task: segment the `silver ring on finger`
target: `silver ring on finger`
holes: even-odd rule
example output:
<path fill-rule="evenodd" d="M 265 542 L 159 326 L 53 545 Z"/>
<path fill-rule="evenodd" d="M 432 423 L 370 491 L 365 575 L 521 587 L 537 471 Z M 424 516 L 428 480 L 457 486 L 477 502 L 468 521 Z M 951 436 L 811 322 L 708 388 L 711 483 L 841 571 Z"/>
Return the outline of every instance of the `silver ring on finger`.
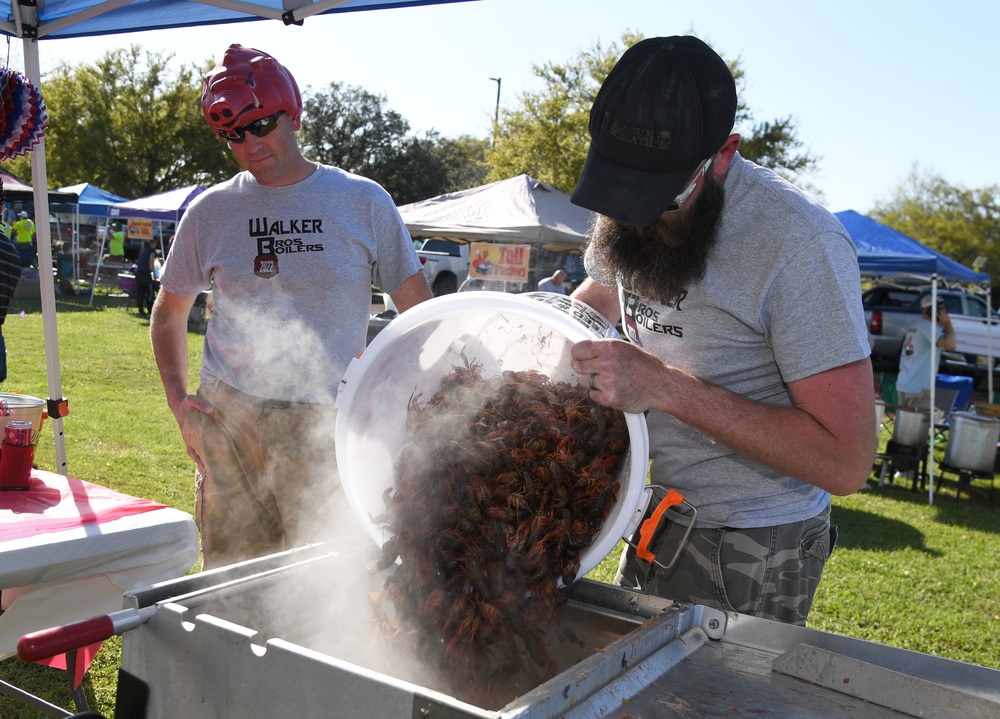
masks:
<path fill-rule="evenodd" d="M 589 381 L 589 387 L 592 391 L 597 389 L 595 385 L 595 381 L 597 374 L 593 372 L 590 376 Z"/>

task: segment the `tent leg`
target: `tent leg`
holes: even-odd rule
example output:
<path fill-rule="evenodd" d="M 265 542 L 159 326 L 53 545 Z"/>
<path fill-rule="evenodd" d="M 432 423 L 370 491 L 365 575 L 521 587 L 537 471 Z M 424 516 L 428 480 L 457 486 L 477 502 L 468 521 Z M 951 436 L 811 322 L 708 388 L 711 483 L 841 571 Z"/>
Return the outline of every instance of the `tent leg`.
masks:
<path fill-rule="evenodd" d="M 34 187 L 34 201 L 38 255 L 40 297 L 42 306 L 45 350 L 48 382 L 49 398 L 58 401 L 62 400 L 62 392 L 57 329 L 50 226 L 49 221 L 48 187 L 45 154 L 45 141 L 43 136 L 31 154 L 32 183 Z M 24 38 L 23 46 L 26 74 L 30 81 L 40 88 L 40 68 L 38 43 Z M 66 452 L 62 418 L 52 417 L 56 457 L 56 473 L 67 475 Z"/>

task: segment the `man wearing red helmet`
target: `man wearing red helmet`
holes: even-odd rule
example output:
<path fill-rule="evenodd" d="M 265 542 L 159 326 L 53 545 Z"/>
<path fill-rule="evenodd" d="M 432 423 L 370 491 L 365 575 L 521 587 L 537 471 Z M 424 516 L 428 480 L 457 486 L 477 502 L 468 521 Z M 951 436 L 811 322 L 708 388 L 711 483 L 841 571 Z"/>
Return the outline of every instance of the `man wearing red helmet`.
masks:
<path fill-rule="evenodd" d="M 151 318 L 152 345 L 168 402 L 178 422 L 189 455 L 197 463 L 197 511 L 206 569 L 312 542 L 327 540 L 343 530 L 333 513 L 341 503 L 333 443 L 336 391 L 347 364 L 365 348 L 372 284 L 387 290 L 399 312 L 432 297 L 408 234 L 390 196 L 373 181 L 304 158 L 296 141 L 303 105 L 297 84 L 289 71 L 267 53 L 233 44 L 204 81 L 202 109 L 210 127 L 229 147 L 243 172 L 201 194 L 187 209 L 161 273 L 161 287 Z M 188 392 L 187 318 L 196 296 L 211 288 L 214 309 L 206 331 L 199 387 L 195 395 Z"/>

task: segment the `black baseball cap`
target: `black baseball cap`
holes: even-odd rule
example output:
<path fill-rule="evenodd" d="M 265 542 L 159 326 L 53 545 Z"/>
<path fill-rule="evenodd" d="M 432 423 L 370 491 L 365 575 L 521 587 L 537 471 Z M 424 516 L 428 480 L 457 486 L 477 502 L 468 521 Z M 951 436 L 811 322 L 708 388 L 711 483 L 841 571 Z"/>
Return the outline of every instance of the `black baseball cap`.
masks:
<path fill-rule="evenodd" d="M 723 59 L 703 41 L 690 35 L 646 39 L 627 49 L 605 80 L 592 106 L 589 126 L 591 144 L 585 164 L 571 199 L 573 203 L 630 225 L 648 226 L 657 220 L 689 181 L 701 162 L 718 152 L 734 127 L 737 101 L 734 77 Z"/>

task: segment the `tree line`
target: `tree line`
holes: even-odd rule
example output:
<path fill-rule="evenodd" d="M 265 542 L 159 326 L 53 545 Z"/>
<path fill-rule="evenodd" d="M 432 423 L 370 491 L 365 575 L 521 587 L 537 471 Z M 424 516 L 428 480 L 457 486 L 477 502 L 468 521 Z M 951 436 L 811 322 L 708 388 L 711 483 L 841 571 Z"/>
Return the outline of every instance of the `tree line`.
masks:
<path fill-rule="evenodd" d="M 305 157 L 369 177 L 381 184 L 400 205 L 526 173 L 569 194 L 581 171 L 589 144 L 589 110 L 600 86 L 624 49 L 644 38 L 641 34 L 626 31 L 619 42 L 595 45 L 562 62 L 547 62 L 533 67 L 542 89 L 523 93 L 498 112 L 491 138 L 445 137 L 433 131 L 416 136 L 405 118 L 390 108 L 386 97 L 335 81 L 322 88 L 303 87 L 304 112 L 299 138 Z M 147 51 L 136 45 L 109 51 L 94 64 L 60 65 L 42 79 L 42 93 L 47 107 L 46 154 L 50 188 L 88 182 L 130 199 L 193 184 L 210 185 L 232 176 L 239 168 L 224 144 L 205 125 L 200 106 L 202 79 L 215 60 L 173 69 L 173 54 Z M 868 214 L 968 266 L 981 257 L 987 271 L 1000 267 L 1000 185 L 972 189 L 952 185 L 936 174 L 914 168 L 907 180 L 874 206 Z M 743 137 L 740 154 L 773 170 L 823 199 L 808 179 L 820 168 L 821 158 L 802 146 L 795 116 L 757 120 L 747 101 L 745 70 L 738 59 L 729 62 L 738 86 L 737 128 Z M 25 157 L 5 162 L 5 169 L 19 177 L 30 178 L 30 159 Z"/>

